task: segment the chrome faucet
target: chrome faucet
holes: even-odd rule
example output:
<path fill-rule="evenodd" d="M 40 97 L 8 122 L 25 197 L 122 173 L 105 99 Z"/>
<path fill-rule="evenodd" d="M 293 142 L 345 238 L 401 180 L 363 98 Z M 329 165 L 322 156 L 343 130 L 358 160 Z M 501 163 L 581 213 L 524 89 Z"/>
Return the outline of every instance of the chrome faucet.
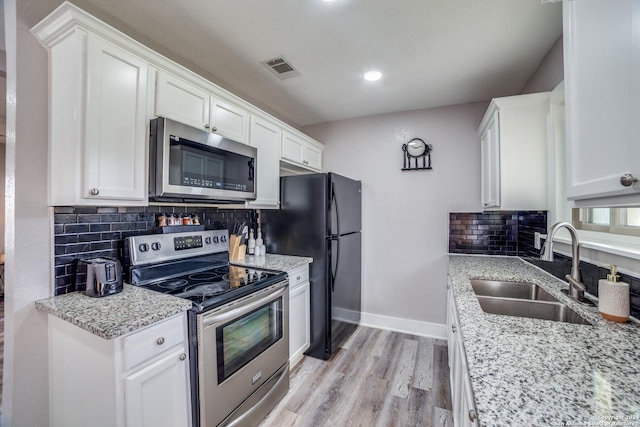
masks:
<path fill-rule="evenodd" d="M 567 274 L 565 277 L 569 284 L 569 296 L 580 302 L 589 302 L 585 299 L 584 294 L 586 287 L 582 282 L 581 274 L 579 265 L 580 261 L 580 244 L 577 232 L 573 225 L 567 222 L 560 222 L 553 225 L 548 231 L 544 246 L 542 247 L 540 259 L 546 261 L 554 261 L 553 246 L 553 237 L 560 228 L 565 227 L 570 233 L 572 241 L 572 264 L 571 275 Z"/>

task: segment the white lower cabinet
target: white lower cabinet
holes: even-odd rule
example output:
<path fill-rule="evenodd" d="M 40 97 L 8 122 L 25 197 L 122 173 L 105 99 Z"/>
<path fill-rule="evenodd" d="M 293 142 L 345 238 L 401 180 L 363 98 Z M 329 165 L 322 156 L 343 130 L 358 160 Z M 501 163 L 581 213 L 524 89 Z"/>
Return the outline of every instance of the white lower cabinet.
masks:
<path fill-rule="evenodd" d="M 310 347 L 310 296 L 309 265 L 297 268 L 288 272 L 289 278 L 289 320 L 290 350 L 289 355 L 290 369 L 299 363 L 303 357 L 303 353 Z"/>
<path fill-rule="evenodd" d="M 175 316 L 139 330 L 111 340 L 104 339 L 57 317 L 49 315 L 50 423 L 52 427 L 174 427 L 191 427 L 191 406 L 186 312 Z"/>
<path fill-rule="evenodd" d="M 185 404 L 185 391 L 189 388 L 188 378 L 185 374 L 185 361 L 186 355 L 183 349 L 179 348 L 172 352 L 165 357 L 125 377 L 124 384 L 126 415 L 126 425 L 150 427 L 163 426 L 189 427 L 190 407 Z"/>
<path fill-rule="evenodd" d="M 459 321 L 451 284 L 449 281 L 448 298 L 447 325 L 448 351 L 449 355 L 450 379 L 450 384 L 452 399 L 452 409 L 454 421 L 454 426 L 478 426 L 477 414 L 473 392 L 468 371 L 463 341 L 461 335 Z"/>

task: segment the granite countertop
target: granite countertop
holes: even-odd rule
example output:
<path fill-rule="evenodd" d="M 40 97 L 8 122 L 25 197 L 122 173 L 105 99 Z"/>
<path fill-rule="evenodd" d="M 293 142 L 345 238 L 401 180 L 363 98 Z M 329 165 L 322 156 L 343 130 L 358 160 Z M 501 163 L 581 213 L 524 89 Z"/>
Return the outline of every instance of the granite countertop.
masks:
<path fill-rule="evenodd" d="M 313 258 L 305 257 L 283 255 L 271 254 L 267 254 L 264 256 L 258 257 L 247 255 L 243 261 L 231 261 L 231 264 L 246 267 L 266 270 L 283 271 L 287 272 L 299 267 L 309 264 L 313 262 Z"/>
<path fill-rule="evenodd" d="M 595 307 L 586 307 L 571 300 L 560 291 L 568 285 L 534 266 L 518 258 L 508 257 L 449 255 L 449 269 L 472 386 L 475 398 L 480 425 L 493 426 L 515 425 L 538 426 L 561 425 L 561 422 L 580 422 L 584 425 L 605 425 L 606 421 L 617 423 L 608 425 L 640 426 L 640 325 L 631 322 L 619 324 L 602 319 Z M 489 314 L 482 311 L 469 282 L 471 278 L 510 281 L 524 281 L 539 285 L 594 325 L 593 326 Z"/>
<path fill-rule="evenodd" d="M 99 298 L 88 297 L 82 292 L 75 292 L 42 300 L 36 301 L 36 307 L 105 339 L 112 339 L 167 318 L 191 308 L 191 301 L 125 284 L 122 292 L 117 294 Z"/>

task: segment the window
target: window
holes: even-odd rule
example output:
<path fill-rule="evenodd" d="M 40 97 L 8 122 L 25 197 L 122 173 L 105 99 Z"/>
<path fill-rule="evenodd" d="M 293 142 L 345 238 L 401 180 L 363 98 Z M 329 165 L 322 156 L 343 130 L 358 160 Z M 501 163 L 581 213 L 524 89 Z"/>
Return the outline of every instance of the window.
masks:
<path fill-rule="evenodd" d="M 640 236 L 640 208 L 587 208 L 583 209 L 572 209 L 572 223 L 578 229 L 616 234 L 633 235 Z"/>

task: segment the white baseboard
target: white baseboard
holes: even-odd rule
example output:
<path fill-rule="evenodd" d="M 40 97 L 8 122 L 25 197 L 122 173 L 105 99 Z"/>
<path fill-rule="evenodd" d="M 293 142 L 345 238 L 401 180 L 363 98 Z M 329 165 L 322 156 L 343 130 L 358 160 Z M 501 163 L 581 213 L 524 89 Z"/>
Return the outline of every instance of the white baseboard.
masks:
<path fill-rule="evenodd" d="M 446 325 L 406 319 L 368 313 L 362 312 L 360 325 L 367 327 L 389 330 L 404 333 L 420 336 L 431 337 L 446 340 Z"/>

